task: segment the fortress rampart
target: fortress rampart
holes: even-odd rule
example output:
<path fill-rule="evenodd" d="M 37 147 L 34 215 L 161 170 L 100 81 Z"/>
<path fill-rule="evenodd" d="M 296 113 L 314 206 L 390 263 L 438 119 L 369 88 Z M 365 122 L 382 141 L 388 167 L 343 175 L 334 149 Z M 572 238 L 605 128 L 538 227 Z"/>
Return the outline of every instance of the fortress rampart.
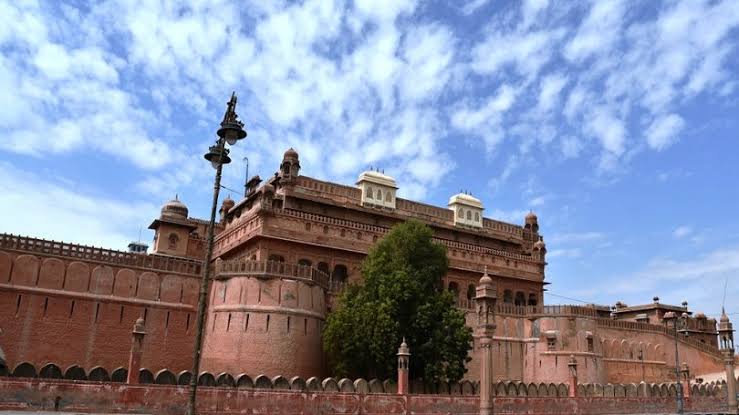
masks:
<path fill-rule="evenodd" d="M 199 264 L 195 261 L 126 253 L 76 245 L 0 234 L 0 343 L 7 363 L 28 362 L 40 366 L 53 361 L 63 367 L 76 366 L 126 367 L 129 355 L 131 322 L 144 316 L 149 334 L 146 339 L 143 365 L 157 369 L 184 370 L 190 366 L 192 354 L 195 306 L 197 301 Z"/>

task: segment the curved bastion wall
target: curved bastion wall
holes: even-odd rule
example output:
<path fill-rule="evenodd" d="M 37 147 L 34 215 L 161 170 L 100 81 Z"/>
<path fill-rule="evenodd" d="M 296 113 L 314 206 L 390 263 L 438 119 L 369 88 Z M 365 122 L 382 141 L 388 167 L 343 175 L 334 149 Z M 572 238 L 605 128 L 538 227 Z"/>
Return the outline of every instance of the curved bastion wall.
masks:
<path fill-rule="evenodd" d="M 202 356 L 202 369 L 213 373 L 231 372 L 239 374 L 244 373 L 254 377 L 261 374 L 274 376 L 286 373 L 303 377 L 322 376 L 325 371 L 321 342 L 321 337 L 326 315 L 326 293 L 329 281 L 327 274 L 307 266 L 293 265 L 281 262 L 237 260 L 217 262 L 214 282 L 210 294 Z"/>

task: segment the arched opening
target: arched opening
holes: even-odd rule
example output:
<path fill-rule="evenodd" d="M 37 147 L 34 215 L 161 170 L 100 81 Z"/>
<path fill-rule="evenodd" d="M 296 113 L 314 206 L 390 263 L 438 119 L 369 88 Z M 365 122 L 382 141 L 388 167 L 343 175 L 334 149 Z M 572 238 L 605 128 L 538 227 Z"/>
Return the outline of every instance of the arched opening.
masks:
<path fill-rule="evenodd" d="M 503 299 L 503 303 L 510 304 L 514 303 L 513 302 L 513 295 L 512 291 L 507 289 L 508 290 L 504 290 Z"/>
<path fill-rule="evenodd" d="M 305 266 L 309 267 L 312 266 L 312 261 L 308 259 L 303 258 L 298 261 L 298 265 Z"/>
<path fill-rule="evenodd" d="M 378 201 L 382 201 L 383 197 L 382 196 L 382 191 L 379 189 L 377 189 L 376 194 L 376 198 Z"/>
<path fill-rule="evenodd" d="M 454 299 L 455 304 L 459 304 L 459 287 L 457 282 L 451 281 L 448 286 L 448 290 L 451 292 Z"/>
<path fill-rule="evenodd" d="M 168 240 L 168 248 L 171 249 L 177 249 L 179 238 L 176 234 L 173 233 L 169 235 Z"/>
<path fill-rule="evenodd" d="M 469 209 L 466 213 L 466 219 L 468 220 L 472 220 L 472 214 L 470 210 Z"/>
<path fill-rule="evenodd" d="M 373 188 L 371 187 L 367 187 L 367 192 L 366 190 L 367 198 L 369 199 L 373 199 Z"/>
<path fill-rule="evenodd" d="M 388 191 L 387 193 L 386 191 L 386 196 L 385 198 L 386 202 L 392 202 L 392 195 L 390 191 Z"/>
<path fill-rule="evenodd" d="M 348 277 L 348 270 L 346 266 L 341 264 L 337 264 L 334 268 L 332 275 L 332 278 L 334 282 L 339 283 L 345 283 Z"/>
<path fill-rule="evenodd" d="M 328 264 L 325 262 L 319 262 L 317 266 L 317 269 L 327 274 L 327 275 L 330 273 Z"/>
<path fill-rule="evenodd" d="M 468 307 L 471 308 L 473 303 L 476 292 L 476 288 L 474 284 L 469 284 L 468 287 L 467 291 L 467 295 L 466 295 L 468 303 Z"/>
<path fill-rule="evenodd" d="M 530 293 L 528 299 L 528 305 L 530 306 L 534 306 L 538 305 L 538 299 L 536 294 L 532 293 Z"/>
<path fill-rule="evenodd" d="M 283 256 L 275 254 L 271 254 L 268 258 L 269 261 L 280 262 L 285 262 L 285 258 Z"/>
<path fill-rule="evenodd" d="M 514 305 L 518 306 L 522 306 L 526 305 L 526 300 L 524 292 L 518 291 L 515 296 Z"/>

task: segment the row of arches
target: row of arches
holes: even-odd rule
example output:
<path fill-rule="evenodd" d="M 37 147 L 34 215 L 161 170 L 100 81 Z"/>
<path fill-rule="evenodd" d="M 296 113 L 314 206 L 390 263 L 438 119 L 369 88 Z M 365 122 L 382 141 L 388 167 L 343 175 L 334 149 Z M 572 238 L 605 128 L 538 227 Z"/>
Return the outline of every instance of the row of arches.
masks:
<path fill-rule="evenodd" d="M 176 303 L 195 304 L 199 287 L 197 279 L 171 274 L 161 276 L 157 273 L 149 271 L 142 272 L 127 268 L 115 269 L 106 265 L 92 266 L 86 262 L 74 261 L 68 263 L 56 258 L 40 258 L 33 255 L 20 255 L 13 259 L 6 253 L 0 251 L 0 281 L 9 281 L 11 284 L 74 292 L 88 292 L 94 294 L 136 298 L 146 300 Z"/>
<path fill-rule="evenodd" d="M 343 264 L 335 264 L 332 272 L 328 263 L 321 261 L 316 264 L 315 268 L 330 276 L 334 282 L 345 283 L 348 278 L 348 267 Z M 268 257 L 268 261 L 285 263 L 286 261 L 284 256 L 277 254 L 270 254 Z M 313 261 L 306 258 L 301 258 L 297 261 L 298 265 L 309 267 L 313 267 Z"/>
<path fill-rule="evenodd" d="M 607 358 L 612 358 L 647 361 L 665 360 L 665 352 L 661 344 L 656 344 L 641 342 L 628 341 L 624 339 L 604 339 L 602 342 L 602 348 L 603 356 Z"/>
<path fill-rule="evenodd" d="M 538 294 L 530 292 L 527 294 L 523 291 L 515 291 L 515 297 L 512 289 L 504 289 L 502 298 L 499 300 L 504 304 L 511 304 L 517 306 L 537 306 L 539 302 L 538 299 Z M 473 301 L 476 294 L 476 285 L 471 283 L 467 285 L 466 292 L 462 298 L 461 293 L 462 288 L 461 288 L 458 282 L 454 281 L 449 281 L 447 288 L 453 295 L 458 305 L 463 308 L 473 308 Z"/>
<path fill-rule="evenodd" d="M 383 199 L 383 193 L 382 189 L 378 188 L 376 189 L 371 186 L 367 186 L 366 191 L 366 198 L 371 200 L 375 200 L 380 202 L 384 201 L 388 203 L 392 203 L 393 197 L 392 192 L 389 190 L 385 191 Z"/>

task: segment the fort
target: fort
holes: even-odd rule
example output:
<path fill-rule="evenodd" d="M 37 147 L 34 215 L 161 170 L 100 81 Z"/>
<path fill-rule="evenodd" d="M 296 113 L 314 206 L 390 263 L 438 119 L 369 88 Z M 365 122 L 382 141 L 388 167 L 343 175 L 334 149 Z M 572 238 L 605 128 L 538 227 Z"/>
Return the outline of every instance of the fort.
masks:
<path fill-rule="evenodd" d="M 204 385 L 205 404 L 241 406 L 240 393 L 261 403 L 268 399 L 260 389 L 297 390 L 279 393 L 306 413 L 318 413 L 306 392 L 323 391 L 328 401 L 364 407 L 372 404 L 355 394 L 385 394 L 398 392 L 393 382 L 333 379 L 321 346 L 322 327 L 338 295 L 347 283 L 361 281 L 360 263 L 372 245 L 395 224 L 413 217 L 431 226 L 436 241 L 447 248 L 450 270 L 441 285 L 453 293 L 471 328 L 475 323 L 474 300 L 476 286 L 484 272 L 492 278 L 498 297 L 495 316 L 497 329 L 492 340 L 493 376 L 498 403 L 504 407 L 507 399 L 518 399 L 565 413 L 576 405 L 591 408 L 588 413 L 602 413 L 588 397 L 634 397 L 634 406 L 674 402 L 676 370 L 693 384 L 685 389 L 694 404 L 719 412 L 715 397 L 727 393 L 723 383 L 698 383 L 702 376 L 725 371 L 726 356 L 718 340 L 717 321 L 689 309 L 687 301 L 679 305 L 663 304 L 658 297 L 643 305 L 544 305 L 547 248 L 535 213 L 528 213 L 519 226 L 485 217 L 482 201 L 464 192 L 451 196 L 447 207 L 433 206 L 397 197 L 398 183 L 380 171 L 361 172 L 354 187 L 302 176 L 298 152 L 288 149 L 276 173 L 266 181 L 252 177 L 241 200 L 223 199 L 215 232 L 213 279 L 209 296 L 199 383 Z M 152 252 L 134 242 L 126 252 L 7 234 L 0 235 L 0 373 L 0 391 L 32 403 L 29 408 L 53 407 L 54 391 L 65 390 L 68 397 L 95 394 L 106 402 L 99 407 L 113 411 L 148 394 L 161 394 L 161 406 L 169 400 L 166 388 L 180 388 L 191 379 L 196 309 L 207 222 L 190 217 L 187 206 L 177 198 L 162 205 L 161 215 L 149 225 L 155 233 Z M 480 386 L 480 351 L 475 343 L 464 382 L 448 385 L 427 385 L 420 381 L 412 382 L 410 393 L 435 395 L 411 398 L 386 395 L 378 413 L 401 413 L 414 405 L 428 406 L 438 394 L 455 413 L 472 413 Z M 141 317 L 145 328 L 136 383 L 171 385 L 152 393 L 145 385 L 114 386 L 128 378 L 132 323 Z M 537 404 L 537 399 L 571 396 L 575 391 L 584 400 L 571 403 Z M 665 318 L 670 313 L 684 316 L 685 325 L 677 334 Z M 0 408 L 23 408 L 23 403 L 0 400 Z M 572 362 L 578 367 L 577 385 L 570 385 Z M 683 365 L 675 368 L 676 350 Z M 233 388 L 227 397 L 219 387 Z"/>

